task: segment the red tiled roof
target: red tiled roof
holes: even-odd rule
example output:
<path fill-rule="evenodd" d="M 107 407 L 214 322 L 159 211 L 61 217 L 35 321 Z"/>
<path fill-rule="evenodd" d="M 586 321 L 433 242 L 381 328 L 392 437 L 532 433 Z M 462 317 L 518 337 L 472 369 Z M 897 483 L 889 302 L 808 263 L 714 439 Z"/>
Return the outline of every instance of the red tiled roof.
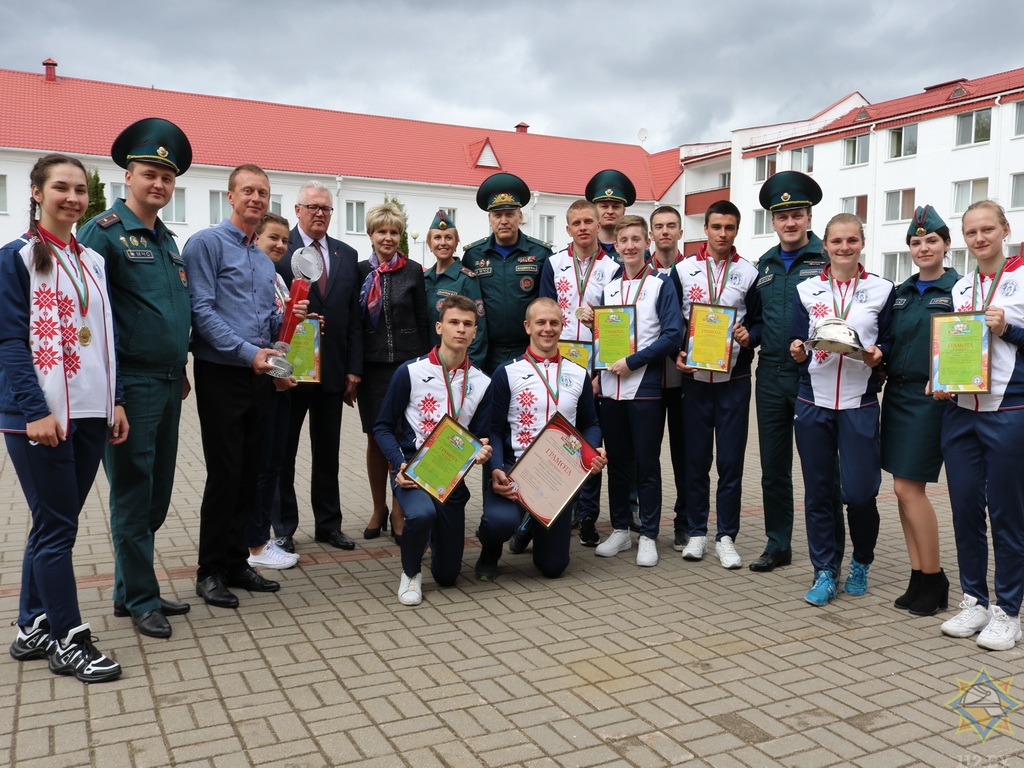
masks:
<path fill-rule="evenodd" d="M 474 165 L 488 140 L 503 170 L 521 176 L 532 190 L 582 195 L 588 179 L 601 168 L 617 168 L 630 177 L 641 200 L 658 200 L 678 175 L 678 149 L 652 156 L 639 146 L 443 124 L 180 92 L 63 77 L 47 83 L 43 74 L 0 69 L 0 146 L 91 155 L 107 156 L 114 137 L 128 124 L 142 117 L 159 116 L 176 122 L 191 139 L 196 164 L 230 167 L 249 162 L 271 169 L 306 173 L 403 180 L 474 187 L 499 169 Z M 660 154 L 676 155 L 674 174 Z"/>

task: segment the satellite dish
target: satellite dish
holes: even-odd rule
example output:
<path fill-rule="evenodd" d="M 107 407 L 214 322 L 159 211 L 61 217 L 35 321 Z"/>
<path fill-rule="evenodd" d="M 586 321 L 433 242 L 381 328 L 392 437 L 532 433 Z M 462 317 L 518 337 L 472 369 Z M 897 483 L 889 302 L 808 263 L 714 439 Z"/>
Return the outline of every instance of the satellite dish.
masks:
<path fill-rule="evenodd" d="M 640 128 L 636 136 L 642 145 L 648 138 L 649 134 L 646 128 Z"/>

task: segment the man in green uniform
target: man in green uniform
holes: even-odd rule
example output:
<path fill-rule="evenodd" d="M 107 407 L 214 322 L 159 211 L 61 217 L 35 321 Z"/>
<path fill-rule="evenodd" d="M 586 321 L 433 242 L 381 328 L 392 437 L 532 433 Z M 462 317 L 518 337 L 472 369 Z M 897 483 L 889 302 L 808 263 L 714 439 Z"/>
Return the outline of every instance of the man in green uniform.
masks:
<path fill-rule="evenodd" d="M 442 209 L 437 212 L 426 235 L 426 243 L 437 263 L 425 272 L 425 283 L 427 295 L 428 332 L 433 346 L 441 342 L 440 336 L 435 330 L 436 323 L 440 321 L 439 312 L 441 304 L 448 296 L 461 295 L 473 300 L 477 311 L 477 334 L 467 350 L 471 361 L 479 366 L 486 360 L 487 350 L 485 309 L 479 283 L 474 272 L 466 267 L 456 255 L 459 237 L 455 222 L 450 219 L 448 212 Z"/>
<path fill-rule="evenodd" d="M 187 613 L 190 605 L 162 599 L 153 564 L 155 534 L 165 520 L 170 501 L 175 469 L 181 403 L 191 389 L 185 373 L 191 317 L 184 263 L 171 233 L 157 215 L 171 200 L 177 176 L 188 170 L 193 153 L 186 135 L 173 122 L 149 117 L 130 125 L 113 141 L 112 159 L 125 170 L 126 200 L 116 200 L 110 209 L 83 225 L 77 239 L 101 254 L 106 263 L 110 297 L 119 338 L 116 350 L 125 393 L 125 408 L 132 428 L 126 443 L 106 447 L 104 464 L 110 485 L 111 530 L 115 557 L 114 614 L 131 617 L 140 634 L 166 639 L 172 632 L 167 616 Z"/>
<path fill-rule="evenodd" d="M 811 177 L 795 171 L 784 171 L 769 178 L 762 186 L 759 196 L 760 205 L 771 214 L 773 228 L 780 242 L 764 254 L 758 262 L 759 275 L 755 285 L 762 303 L 763 329 L 755 382 L 755 395 L 759 438 L 765 530 L 768 541 L 763 554 L 749 565 L 751 571 L 765 572 L 792 562 L 791 542 L 794 516 L 792 469 L 793 457 L 793 422 L 799 375 L 799 368 L 789 355 L 791 310 L 797 284 L 820 273 L 828 261 L 821 239 L 811 232 L 811 207 L 821 201 L 823 191 Z M 838 514 L 837 551 L 842 554 L 845 536 L 842 526 L 843 515 Z"/>
<path fill-rule="evenodd" d="M 522 179 L 507 173 L 496 173 L 481 184 L 476 197 L 478 206 L 487 212 L 492 235 L 465 246 L 463 264 L 477 275 L 487 315 L 487 356 L 482 367 L 489 376 L 502 363 L 521 355 L 530 342 L 523 325 L 527 305 L 539 295 L 541 269 L 552 252 L 550 245 L 520 232 L 522 208 L 530 199 L 529 189 Z"/>
<path fill-rule="evenodd" d="M 598 211 L 599 223 L 598 241 L 602 249 L 618 263 L 622 264 L 614 246 L 615 238 L 614 234 L 616 226 L 625 213 L 626 208 L 634 204 L 636 199 L 635 186 L 626 175 L 616 169 L 605 169 L 595 174 L 586 185 L 584 198 L 595 204 Z"/>

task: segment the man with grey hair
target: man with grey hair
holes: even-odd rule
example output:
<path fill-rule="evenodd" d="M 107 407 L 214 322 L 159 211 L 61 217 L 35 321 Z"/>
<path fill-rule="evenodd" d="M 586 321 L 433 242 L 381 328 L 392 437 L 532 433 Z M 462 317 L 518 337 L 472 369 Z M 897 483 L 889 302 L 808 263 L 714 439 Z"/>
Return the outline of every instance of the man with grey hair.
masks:
<path fill-rule="evenodd" d="M 277 270 L 289 285 L 293 278 L 291 259 L 294 251 L 311 246 L 320 252 L 324 263 L 324 275 L 312 284 L 309 295 L 309 313 L 319 315 L 321 322 L 321 379 L 319 383 L 301 383 L 291 390 L 291 409 L 288 440 L 280 476 L 280 505 L 272 520 L 281 548 L 294 553 L 293 536 L 298 526 L 298 505 L 294 484 L 296 458 L 303 422 L 309 411 L 312 458 L 310 495 L 314 519 L 314 539 L 344 550 L 354 549 L 354 541 L 341 531 L 342 517 L 339 484 L 339 459 L 342 410 L 344 404 L 352 405 L 362 372 L 363 344 L 358 300 L 360 285 L 357 273 L 357 254 L 354 249 L 327 234 L 334 209 L 331 190 L 321 182 L 309 181 L 300 188 L 295 209 L 298 225 L 291 230 L 288 253 L 277 263 Z"/>

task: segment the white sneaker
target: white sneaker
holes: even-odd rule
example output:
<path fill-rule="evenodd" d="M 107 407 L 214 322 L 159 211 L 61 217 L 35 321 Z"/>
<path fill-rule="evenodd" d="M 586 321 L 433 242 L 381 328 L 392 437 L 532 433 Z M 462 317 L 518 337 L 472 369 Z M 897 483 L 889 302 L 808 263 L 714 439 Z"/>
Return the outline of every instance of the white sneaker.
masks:
<path fill-rule="evenodd" d="M 1010 650 L 1022 639 L 1022 635 L 1019 616 L 1010 618 L 999 606 L 992 606 L 991 611 L 992 617 L 977 639 L 977 646 L 991 650 Z"/>
<path fill-rule="evenodd" d="M 736 552 L 732 538 L 728 536 L 724 536 L 715 544 L 715 553 L 720 562 L 721 566 L 727 569 L 737 569 L 741 567 L 742 563 L 741 557 Z"/>
<path fill-rule="evenodd" d="M 607 557 L 613 556 L 623 551 L 629 550 L 632 546 L 632 541 L 630 533 L 628 529 L 615 529 L 608 538 L 596 547 L 595 552 L 598 556 Z"/>
<path fill-rule="evenodd" d="M 398 591 L 398 596 L 401 604 L 409 606 L 419 605 L 422 601 L 422 572 L 411 578 L 403 572 L 401 576 L 400 585 Z"/>
<path fill-rule="evenodd" d="M 986 607 L 979 606 L 977 598 L 964 594 L 964 599 L 959 605 L 961 610 L 957 615 L 946 621 L 940 627 L 942 633 L 948 636 L 962 638 L 970 637 L 986 628 L 992 617 L 991 611 Z"/>
<path fill-rule="evenodd" d="M 655 540 L 646 536 L 640 535 L 638 542 L 638 550 L 635 563 L 639 566 L 652 567 L 657 565 L 659 558 Z"/>
<path fill-rule="evenodd" d="M 707 536 L 691 536 L 687 544 L 682 552 L 682 558 L 689 561 L 698 561 L 702 559 L 707 550 Z"/>
<path fill-rule="evenodd" d="M 260 568 L 280 570 L 290 569 L 298 563 L 299 558 L 298 554 L 290 554 L 281 550 L 272 540 L 267 542 L 260 553 L 248 555 L 248 564 L 253 568 Z"/>

